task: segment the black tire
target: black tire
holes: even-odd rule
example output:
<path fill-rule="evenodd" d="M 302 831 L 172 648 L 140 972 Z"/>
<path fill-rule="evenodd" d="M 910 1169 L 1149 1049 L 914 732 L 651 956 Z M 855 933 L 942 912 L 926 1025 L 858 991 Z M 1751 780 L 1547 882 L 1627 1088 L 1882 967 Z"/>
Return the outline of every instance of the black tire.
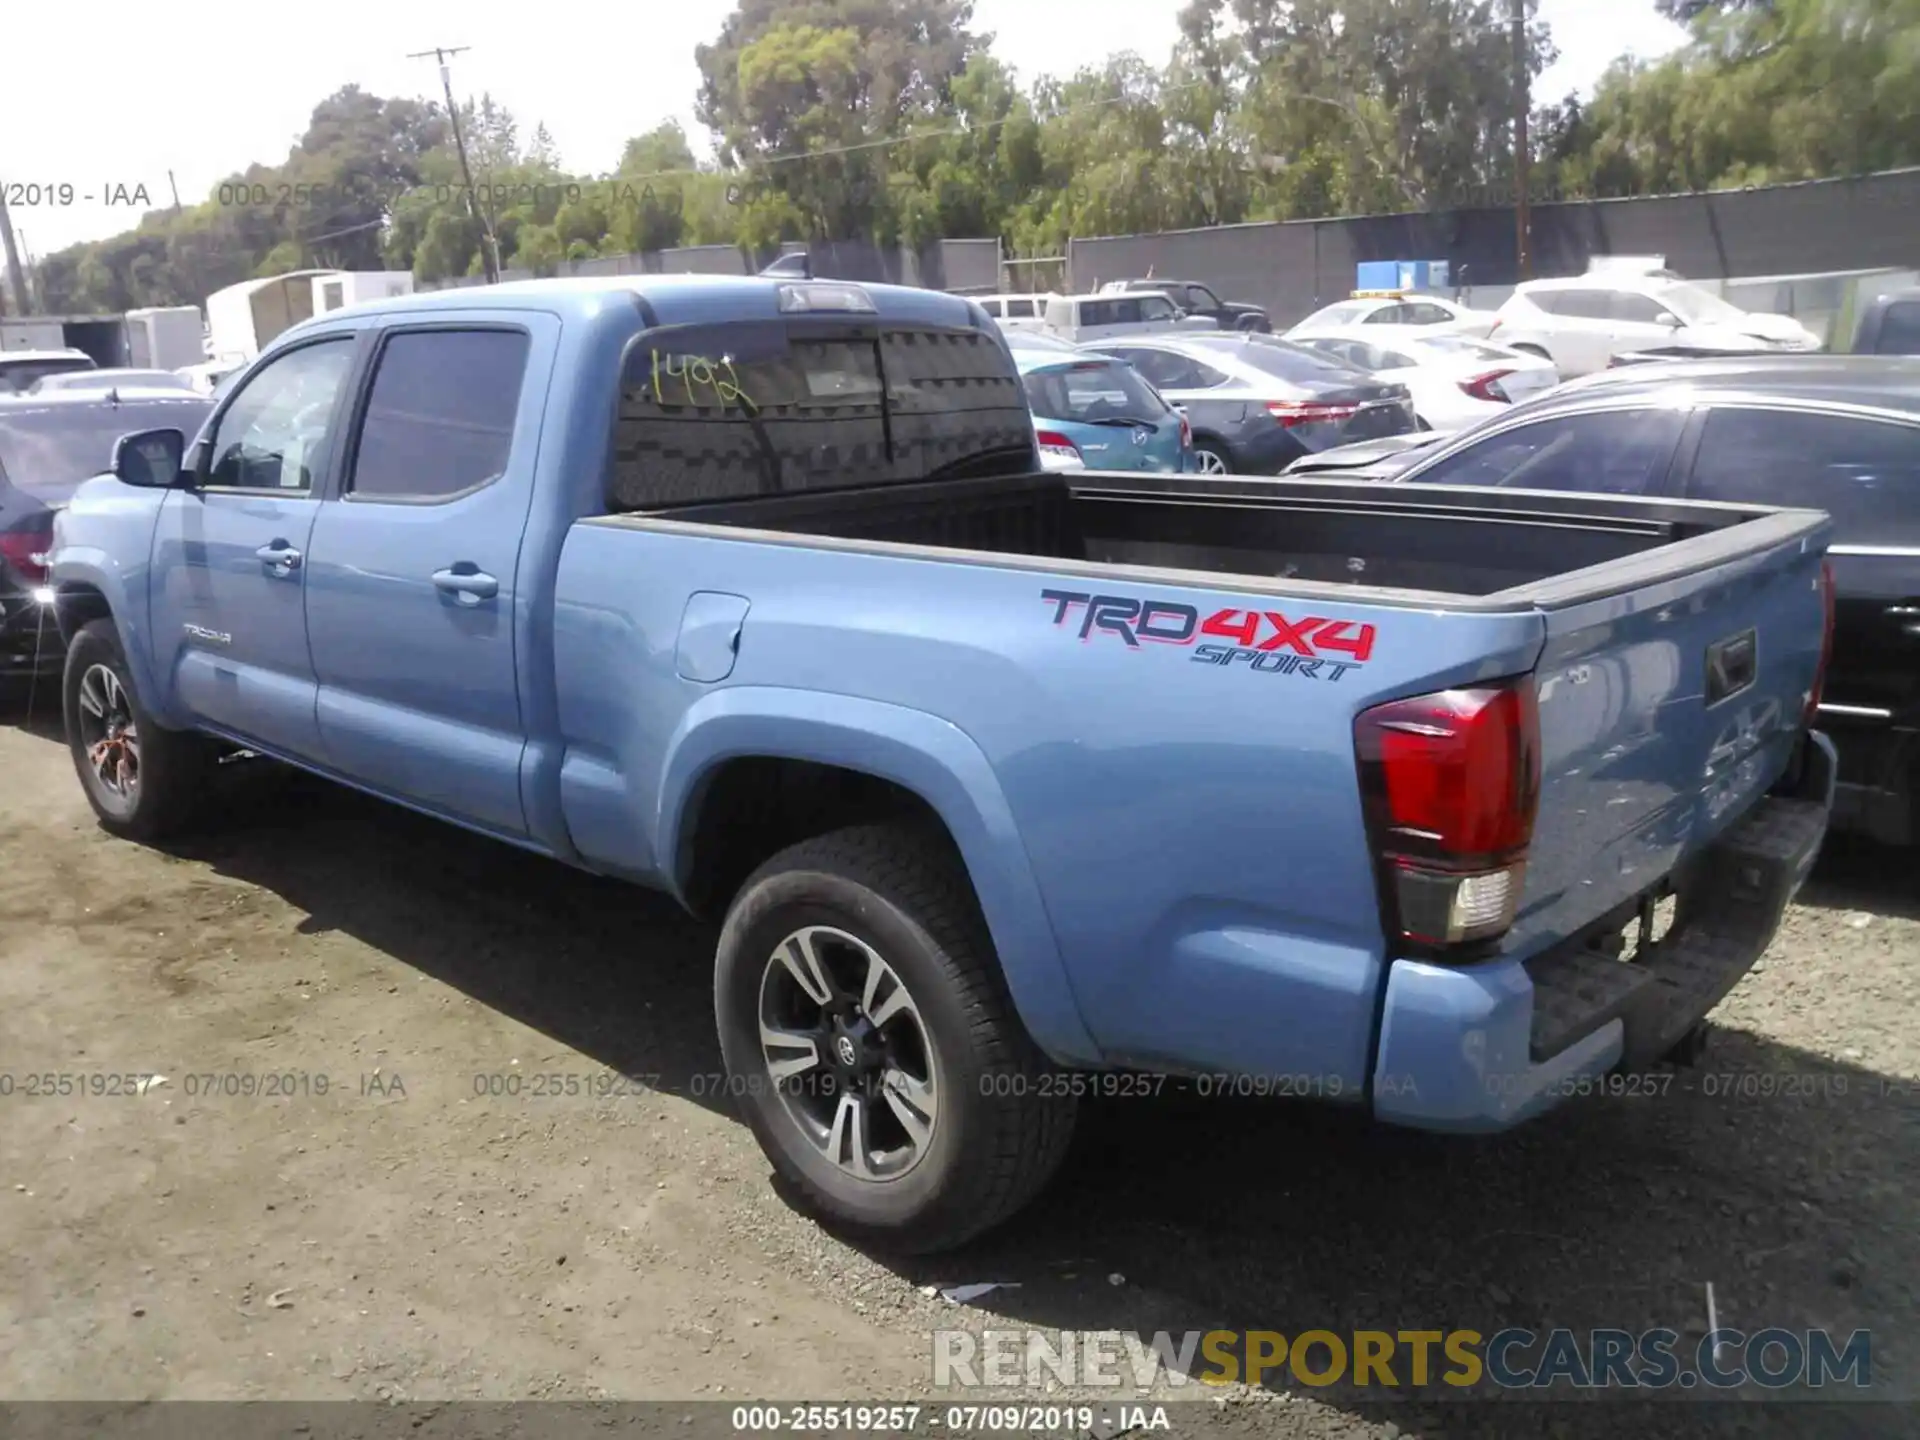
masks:
<path fill-rule="evenodd" d="M 950 1249 L 1004 1221 L 1031 1200 L 1055 1174 L 1071 1138 L 1077 1102 L 1070 1096 L 1040 1093 L 1053 1068 L 1025 1031 L 1016 1015 L 964 868 L 945 838 L 903 823 L 850 828 L 800 842 L 772 858 L 748 879 L 730 906 L 718 947 L 715 987 L 717 1023 L 732 1094 L 774 1169 L 820 1220 L 856 1241 L 899 1253 L 921 1254 Z M 832 1160 L 796 1117 L 794 1100 L 775 1083 L 759 1033 L 777 946 L 810 925 L 851 934 L 885 959 L 913 1001 L 914 1034 L 924 1033 L 939 1106 L 929 1136 L 912 1166 L 892 1178 L 863 1179 Z"/>
<path fill-rule="evenodd" d="M 117 836 L 151 843 L 178 831 L 193 818 L 200 794 L 209 777 L 214 749 L 200 734 L 163 729 L 151 718 L 137 692 L 115 627 L 110 619 L 96 619 L 82 627 L 69 648 L 63 680 L 64 729 L 80 783 L 102 827 Z M 89 712 L 83 708 L 82 689 L 92 670 L 109 670 L 124 697 L 137 747 L 137 779 L 124 793 L 110 786 L 89 758 Z"/>

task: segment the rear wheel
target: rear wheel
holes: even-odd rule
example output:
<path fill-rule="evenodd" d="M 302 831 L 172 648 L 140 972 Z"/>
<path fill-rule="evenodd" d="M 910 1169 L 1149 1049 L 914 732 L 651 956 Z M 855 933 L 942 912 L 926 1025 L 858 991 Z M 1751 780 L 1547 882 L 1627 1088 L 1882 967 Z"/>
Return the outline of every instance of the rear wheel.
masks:
<path fill-rule="evenodd" d="M 823 1220 L 876 1245 L 912 1254 L 951 1248 L 1009 1217 L 1041 1189 L 1063 1158 L 1075 1113 L 1071 1098 L 1042 1092 L 1050 1067 L 1017 1019 L 964 871 L 943 838 L 903 824 L 850 828 L 802 842 L 774 857 L 748 880 L 729 909 L 716 960 L 716 1016 L 731 1089 L 772 1166 Z"/>
<path fill-rule="evenodd" d="M 212 766 L 213 745 L 198 734 L 164 729 L 152 720 L 136 693 L 121 643 L 111 620 L 99 619 L 84 625 L 69 648 L 64 677 L 64 724 L 70 752 L 84 791 L 101 825 L 116 835 L 149 842 L 165 837 L 189 821 Z"/>
<path fill-rule="evenodd" d="M 1231 473 L 1231 466 L 1223 449 L 1213 444 L 1202 444 L 1195 446 L 1192 452 L 1195 473 L 1213 475 L 1222 475 Z"/>

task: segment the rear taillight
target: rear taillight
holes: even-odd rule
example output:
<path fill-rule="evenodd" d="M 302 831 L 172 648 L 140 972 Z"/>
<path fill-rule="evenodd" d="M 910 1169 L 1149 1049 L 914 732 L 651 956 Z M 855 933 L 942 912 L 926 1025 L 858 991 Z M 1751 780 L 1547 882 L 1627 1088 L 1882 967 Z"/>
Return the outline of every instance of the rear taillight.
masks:
<path fill-rule="evenodd" d="M 1503 322 L 1500 318 L 1496 317 L 1493 321 L 1487 333 L 1488 339 L 1502 327 Z"/>
<path fill-rule="evenodd" d="M 1275 401 L 1267 404 L 1268 413 L 1283 427 L 1290 428 L 1306 424 L 1344 421 L 1356 415 L 1360 407 L 1356 404 L 1345 404 Z"/>
<path fill-rule="evenodd" d="M 1380 874 L 1388 927 L 1394 939 L 1435 950 L 1492 941 L 1511 927 L 1517 912 L 1540 788 L 1539 720 L 1534 680 L 1529 676 L 1492 685 L 1433 693 L 1376 706 L 1361 713 L 1355 721 L 1355 743 L 1371 841 Z"/>
<path fill-rule="evenodd" d="M 1471 398 L 1494 403 L 1511 403 L 1511 397 L 1499 382 L 1515 372 L 1509 368 L 1487 372 L 1471 379 L 1459 382 L 1462 390 Z"/>
<path fill-rule="evenodd" d="M 1825 680 L 1832 656 L 1836 618 L 1836 602 L 1834 581 L 1830 561 L 1823 559 L 1818 583 L 1823 603 L 1823 632 L 1820 652 L 1814 679 L 1809 691 L 1804 720 L 1809 727 L 1813 725 L 1823 697 Z"/>
<path fill-rule="evenodd" d="M 34 518 L 27 527 L 0 532 L 0 554 L 21 579 L 32 584 L 39 584 L 47 578 L 47 551 L 51 548 L 52 512 Z"/>
<path fill-rule="evenodd" d="M 1050 456 L 1056 459 L 1082 462 L 1083 458 L 1077 446 L 1066 436 L 1058 432 L 1041 430 L 1036 433 L 1038 447 L 1044 456 Z"/>
<path fill-rule="evenodd" d="M 1192 429 L 1189 418 L 1185 411 L 1179 411 L 1180 427 L 1180 443 L 1183 450 L 1191 449 L 1192 443 Z"/>

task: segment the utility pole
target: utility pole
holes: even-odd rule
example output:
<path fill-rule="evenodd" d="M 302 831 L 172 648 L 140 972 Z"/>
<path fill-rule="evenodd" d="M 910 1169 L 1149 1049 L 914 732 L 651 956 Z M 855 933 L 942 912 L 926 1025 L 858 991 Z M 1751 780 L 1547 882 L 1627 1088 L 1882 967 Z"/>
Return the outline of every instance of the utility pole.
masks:
<path fill-rule="evenodd" d="M 482 257 L 488 283 L 497 283 L 501 277 L 498 243 L 489 215 L 483 211 L 477 200 L 456 104 L 451 89 L 448 58 L 471 48 L 463 47 L 436 47 L 427 51 L 410 53 L 407 58 L 435 58 L 439 64 L 439 71 L 465 185 L 470 213 L 483 231 Z"/>
<path fill-rule="evenodd" d="M 1515 161 L 1517 262 L 1519 277 L 1523 282 L 1532 278 L 1532 261 L 1530 237 L 1530 139 L 1529 135 L 1530 83 L 1527 48 L 1525 0 L 1511 0 L 1511 20 L 1517 100 L 1514 149 Z"/>
<path fill-rule="evenodd" d="M 8 281 L 17 315 L 30 316 L 33 312 L 32 298 L 28 290 L 18 245 L 4 197 L 4 185 L 0 185 L 0 244 L 4 245 Z"/>

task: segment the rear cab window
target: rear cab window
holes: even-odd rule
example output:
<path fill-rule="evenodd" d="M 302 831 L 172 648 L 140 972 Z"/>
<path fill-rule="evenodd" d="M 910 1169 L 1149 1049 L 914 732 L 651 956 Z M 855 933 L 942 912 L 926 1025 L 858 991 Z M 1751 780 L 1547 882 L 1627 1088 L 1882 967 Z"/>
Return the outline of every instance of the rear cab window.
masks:
<path fill-rule="evenodd" d="M 1876 354 L 1920 355 L 1920 300 L 1895 302 L 1887 307 L 1882 317 Z"/>
<path fill-rule="evenodd" d="M 1033 426 L 1024 390 L 998 339 L 978 331 L 866 321 L 806 320 L 664 327 L 642 334 L 630 349 L 620 382 L 607 501 L 615 514 L 750 497 L 870 487 L 928 480 L 1026 474 L 1033 471 Z"/>
<path fill-rule="evenodd" d="M 1832 515 L 1837 543 L 1898 547 L 1920 546 L 1920 426 L 1896 421 L 1798 411 L 1728 407 L 1714 409 L 1708 417 L 1689 483 L 1693 498 L 1782 507 L 1821 509 Z"/>

